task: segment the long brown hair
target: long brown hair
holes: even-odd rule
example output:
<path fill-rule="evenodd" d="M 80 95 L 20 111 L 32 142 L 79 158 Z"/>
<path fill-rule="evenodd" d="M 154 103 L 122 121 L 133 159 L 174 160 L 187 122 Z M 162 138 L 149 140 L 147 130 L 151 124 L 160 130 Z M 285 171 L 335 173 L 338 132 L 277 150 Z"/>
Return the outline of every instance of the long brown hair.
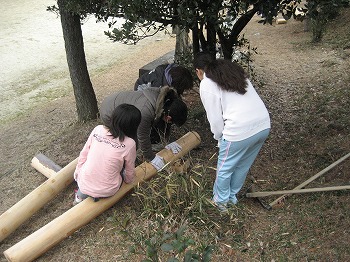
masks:
<path fill-rule="evenodd" d="M 247 86 L 247 76 L 244 70 L 240 65 L 235 62 L 231 62 L 230 60 L 222 59 L 218 59 L 209 63 L 205 69 L 206 76 L 215 82 L 224 90 L 231 92 L 236 92 L 240 94 L 245 94 Z"/>

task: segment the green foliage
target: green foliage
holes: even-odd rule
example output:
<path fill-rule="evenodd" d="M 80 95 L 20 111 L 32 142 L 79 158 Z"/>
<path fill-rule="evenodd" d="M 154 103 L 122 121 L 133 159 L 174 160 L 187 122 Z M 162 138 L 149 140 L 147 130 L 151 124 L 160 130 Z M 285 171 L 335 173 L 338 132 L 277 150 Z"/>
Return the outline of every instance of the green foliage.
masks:
<path fill-rule="evenodd" d="M 307 16 L 311 22 L 312 38 L 312 42 L 319 42 L 321 41 L 327 26 L 328 22 L 338 16 L 340 8 L 349 5 L 349 1 L 347 0 L 308 0 L 305 6 L 307 9 Z"/>
<path fill-rule="evenodd" d="M 210 261 L 210 258 L 213 248 L 214 247 L 208 246 L 201 250 L 202 254 L 198 254 L 193 250 L 189 248 L 195 244 L 194 240 L 185 236 L 186 225 L 183 225 L 174 233 L 169 234 L 169 233 L 163 235 L 163 242 L 159 248 L 164 252 L 172 253 L 173 257 L 170 258 L 166 261 L 180 261 L 179 258 L 182 253 L 184 262 L 195 261 Z"/>
<path fill-rule="evenodd" d="M 231 59 L 234 52 L 234 48 L 238 46 L 241 32 L 248 23 L 255 13 L 259 11 L 263 15 L 262 23 L 271 23 L 281 10 L 288 10 L 283 14 L 290 17 L 292 13 L 295 3 L 300 3 L 300 0 L 279 0 L 267 1 L 261 0 L 239 1 L 212 0 L 199 2 L 195 0 L 187 1 L 176 1 L 154 0 L 145 1 L 137 0 L 130 1 L 125 0 L 88 1 L 76 0 L 65 0 L 65 7 L 72 12 L 78 14 L 83 18 L 90 14 L 94 14 L 98 20 L 108 22 L 111 29 L 104 33 L 113 41 L 117 41 L 126 44 L 135 44 L 139 41 L 160 32 L 170 33 L 170 29 L 177 26 L 189 32 L 192 31 L 192 54 L 202 51 L 217 52 L 217 43 L 218 41 L 222 49 L 222 54 L 225 59 Z M 50 10 L 55 10 L 51 6 Z"/>
<path fill-rule="evenodd" d="M 65 8 L 70 11 L 78 14 L 83 18 L 90 14 L 95 14 L 96 18 L 109 23 L 111 30 L 105 33 L 111 40 L 121 42 L 127 44 L 136 44 L 138 41 L 162 31 L 169 33 L 168 28 L 178 26 L 188 31 L 192 30 L 192 39 L 193 43 L 192 52 L 196 53 L 202 50 L 212 52 L 216 52 L 216 44 L 217 40 L 223 48 L 223 54 L 226 59 L 232 58 L 233 48 L 237 43 L 241 32 L 256 12 L 261 11 L 266 14 L 264 22 L 272 23 L 272 19 L 277 15 L 281 7 L 281 2 L 285 3 L 294 2 L 291 0 L 275 1 L 265 1 L 261 0 L 255 1 L 220 1 L 212 0 L 199 2 L 195 0 L 187 1 L 176 1 L 154 0 L 145 1 L 137 0 L 130 1 L 126 0 L 91 1 L 73 0 L 66 0 Z M 121 25 L 119 21 L 123 21 Z"/>
<path fill-rule="evenodd" d="M 186 222 L 182 223 L 177 229 L 174 229 L 173 221 L 169 220 L 159 219 L 155 222 L 147 220 L 146 224 L 147 232 L 132 229 L 129 222 L 131 218 L 128 218 L 123 221 L 116 220 L 116 215 L 109 218 L 109 221 L 116 223 L 122 230 L 119 232 L 130 239 L 133 244 L 129 248 L 129 252 L 132 254 L 139 254 L 146 257 L 141 261 L 146 262 L 156 262 L 165 260 L 168 261 L 185 261 L 183 262 L 198 261 L 209 262 L 214 248 L 212 245 L 202 244 L 196 245 L 196 242 L 190 237 L 186 233 L 188 226 Z"/>

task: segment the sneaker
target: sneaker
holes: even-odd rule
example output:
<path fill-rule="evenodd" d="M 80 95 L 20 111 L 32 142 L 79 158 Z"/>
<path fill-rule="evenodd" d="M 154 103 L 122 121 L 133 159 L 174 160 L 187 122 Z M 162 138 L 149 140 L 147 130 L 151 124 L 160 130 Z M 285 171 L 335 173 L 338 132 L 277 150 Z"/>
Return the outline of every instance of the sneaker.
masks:
<path fill-rule="evenodd" d="M 75 198 L 73 202 L 73 206 L 74 206 L 78 204 L 83 201 L 83 200 L 78 197 L 77 192 L 75 194 Z"/>
<path fill-rule="evenodd" d="M 227 204 L 227 207 L 230 208 L 235 207 L 237 205 L 237 201 L 235 202 L 230 200 Z"/>
<path fill-rule="evenodd" d="M 221 214 L 225 214 L 229 212 L 228 211 L 227 204 L 219 203 L 217 203 L 212 200 L 210 200 L 210 203 L 218 209 Z"/>
<path fill-rule="evenodd" d="M 225 214 L 228 213 L 227 205 L 225 204 L 216 204 L 217 209 L 218 209 L 221 214 Z"/>

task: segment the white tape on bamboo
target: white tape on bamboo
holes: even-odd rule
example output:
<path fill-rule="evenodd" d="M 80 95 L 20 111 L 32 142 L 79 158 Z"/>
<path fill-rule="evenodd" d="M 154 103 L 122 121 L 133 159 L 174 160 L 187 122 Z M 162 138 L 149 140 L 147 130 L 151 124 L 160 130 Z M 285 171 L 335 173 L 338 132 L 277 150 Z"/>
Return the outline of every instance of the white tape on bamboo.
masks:
<path fill-rule="evenodd" d="M 156 175 L 157 173 L 156 169 L 149 163 L 145 162 L 136 168 L 136 178 L 134 182 L 130 184 L 123 184 L 119 191 L 113 196 L 109 198 L 101 199 L 97 202 L 95 202 L 90 198 L 83 201 L 32 234 L 5 251 L 4 254 L 8 261 L 16 262 L 25 261 L 27 262 L 35 259 L 67 237 L 112 206 L 137 185 L 142 182 L 150 179 Z M 176 141 L 183 149 L 177 154 L 174 154 L 169 150 L 164 149 L 157 154 L 163 157 L 166 163 L 172 163 L 186 154 L 192 149 L 196 147 L 200 144 L 200 136 L 195 132 L 189 132 Z"/>

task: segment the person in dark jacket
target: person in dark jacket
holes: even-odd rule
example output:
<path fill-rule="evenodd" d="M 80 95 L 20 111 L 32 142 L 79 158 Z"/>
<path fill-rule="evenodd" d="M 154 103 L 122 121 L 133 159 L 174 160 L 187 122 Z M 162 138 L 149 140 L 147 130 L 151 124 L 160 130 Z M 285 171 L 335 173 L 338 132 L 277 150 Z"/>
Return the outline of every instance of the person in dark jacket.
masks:
<path fill-rule="evenodd" d="M 108 96 L 104 99 L 100 107 L 100 117 L 103 123 L 108 127 L 108 120 L 115 107 L 121 104 L 125 103 L 133 105 L 141 111 L 141 122 L 137 130 L 137 136 L 141 151 L 146 160 L 151 161 L 156 161 L 161 162 L 152 149 L 152 143 L 157 143 L 160 141 L 155 141 L 158 133 L 158 139 L 164 138 L 165 142 L 169 140 L 171 124 L 175 124 L 178 126 L 182 126 L 187 120 L 188 109 L 186 104 L 179 98 L 175 89 L 167 86 L 159 88 L 157 87 L 152 87 L 138 91 L 121 91 Z M 161 169 L 163 164 L 156 164 L 157 170 Z M 179 150 L 175 148 L 170 148 L 173 152 Z"/>
<path fill-rule="evenodd" d="M 153 87 L 158 87 L 169 86 L 174 88 L 177 92 L 180 97 L 183 94 L 185 90 L 190 90 L 193 86 L 193 77 L 190 71 L 186 68 L 182 66 L 173 63 L 171 64 L 166 64 L 160 65 L 151 71 L 140 76 L 138 80 L 136 81 L 134 86 L 134 90 L 142 90 L 146 88 Z"/>

